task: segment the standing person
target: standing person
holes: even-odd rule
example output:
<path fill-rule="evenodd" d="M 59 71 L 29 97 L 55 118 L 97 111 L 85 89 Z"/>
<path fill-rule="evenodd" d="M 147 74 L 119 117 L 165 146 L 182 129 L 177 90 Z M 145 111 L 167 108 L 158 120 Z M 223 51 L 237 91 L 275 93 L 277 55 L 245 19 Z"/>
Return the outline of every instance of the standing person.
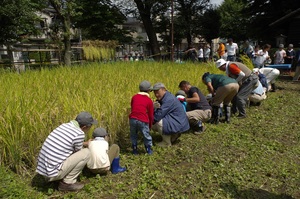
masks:
<path fill-rule="evenodd" d="M 126 171 L 126 168 L 124 168 L 120 167 L 119 162 L 120 158 L 119 157 L 120 149 L 118 145 L 114 144 L 109 147 L 109 136 L 107 132 L 104 128 L 96 128 L 92 134 L 93 138 L 94 139 L 89 141 L 88 145 L 89 151 L 90 149 L 91 156 L 90 160 L 87 162 L 87 166 L 91 171 L 92 172 L 96 174 L 107 174 L 110 169 L 113 174 L 114 174 Z"/>
<path fill-rule="evenodd" d="M 253 51 L 253 47 L 249 42 L 247 39 L 244 44 L 244 46 L 243 53 L 249 57 L 250 58 L 251 58 Z"/>
<path fill-rule="evenodd" d="M 279 49 L 275 52 L 274 56 L 275 60 L 274 59 L 274 64 L 283 64 L 284 62 L 284 60 L 286 56 L 286 51 L 284 50 L 284 46 L 283 44 L 279 44 Z"/>
<path fill-rule="evenodd" d="M 226 41 L 228 42 L 225 47 L 227 52 L 227 61 L 236 61 L 236 57 L 238 52 L 238 47 L 237 43 L 234 43 L 232 38 L 230 38 Z"/>
<path fill-rule="evenodd" d="M 205 44 L 204 51 L 204 62 L 208 62 L 210 59 L 210 54 L 211 52 L 209 44 L 207 44 L 206 46 Z"/>
<path fill-rule="evenodd" d="M 199 62 L 203 62 L 204 60 L 204 55 L 203 46 L 201 43 L 199 48 L 198 55 L 198 60 Z"/>
<path fill-rule="evenodd" d="M 184 80 L 179 83 L 179 88 L 185 92 L 187 94 L 186 101 L 188 103 L 187 112 L 186 114 L 188 118 L 191 127 L 194 131 L 195 136 L 196 135 L 200 134 L 205 131 L 205 128 L 203 123 L 207 121 L 211 118 L 211 107 L 208 102 L 206 98 L 202 93 L 197 87 L 193 86 L 187 81 Z"/>
<path fill-rule="evenodd" d="M 259 74 L 263 74 L 265 76 L 267 85 L 267 91 L 275 92 L 276 90 L 276 84 L 275 86 L 276 78 L 280 75 L 280 71 L 278 69 L 267 67 L 263 67 L 265 68 L 256 69 L 258 68 L 253 69 L 253 72 L 259 75 Z M 263 85 L 264 87 L 264 84 Z"/>
<path fill-rule="evenodd" d="M 258 68 L 261 68 L 265 66 L 265 63 L 270 63 L 271 61 L 268 51 L 270 50 L 271 46 L 272 45 L 266 44 L 265 44 L 262 49 L 258 50 L 259 51 L 255 54 L 255 58 L 256 57 L 254 62 L 254 66 Z"/>
<path fill-rule="evenodd" d="M 298 50 L 296 54 L 296 68 L 295 73 L 293 79 L 293 81 L 299 81 L 300 75 L 300 50 Z"/>
<path fill-rule="evenodd" d="M 258 53 L 260 49 L 260 46 L 258 45 L 257 44 L 254 48 L 254 49 L 251 56 L 251 60 L 255 68 L 259 68 L 260 64 L 259 62 L 258 64 L 258 59 L 256 58 L 260 55 Z"/>
<path fill-rule="evenodd" d="M 155 106 L 154 117 L 154 123 L 152 127 L 153 130 L 160 133 L 162 136 L 162 141 L 156 145 L 163 147 L 171 146 L 180 136 L 182 132 L 189 130 L 189 123 L 186 114 L 182 105 L 179 101 L 173 94 L 168 91 L 163 83 L 156 83 L 152 88 L 156 97 L 157 101 Z"/>
<path fill-rule="evenodd" d="M 225 51 L 225 46 L 220 40 L 219 45 L 217 51 L 219 58 L 227 59 Z"/>
<path fill-rule="evenodd" d="M 143 135 L 144 139 L 144 144 L 146 151 L 149 155 L 153 153 L 152 148 L 152 138 L 150 134 L 150 130 L 152 125 L 154 116 L 153 117 L 154 111 L 154 109 L 152 100 L 150 98 L 150 94 L 149 96 L 151 86 L 150 82 L 146 81 L 142 81 L 139 85 L 139 88 L 140 92 L 133 96 L 131 100 L 131 112 L 129 116 L 130 130 L 130 137 L 132 145 L 132 153 L 136 155 L 138 152 L 137 146 L 138 134 L 139 130 Z"/>
<path fill-rule="evenodd" d="M 43 144 L 38 157 L 37 169 L 36 170 L 40 175 L 44 176 L 47 181 L 54 181 L 61 180 L 58 187 L 59 191 L 76 191 L 82 189 L 84 185 L 77 182 L 77 178 L 86 164 L 90 158 L 90 152 L 88 148 L 82 149 L 83 147 L 88 145 L 88 142 L 84 142 L 85 135 L 90 129 L 93 124 L 97 124 L 97 121 L 93 119 L 92 115 L 87 112 L 81 112 L 75 119 L 67 123 L 62 124 L 52 131 L 48 136 Z"/>
<path fill-rule="evenodd" d="M 231 110 L 234 115 L 238 110 L 239 112 L 238 118 L 246 118 L 246 111 L 245 109 L 248 97 L 253 90 L 258 86 L 258 76 L 251 71 L 247 66 L 239 62 L 232 62 L 226 61 L 222 59 L 219 59 L 216 63 L 217 68 L 222 71 L 226 71 L 227 76 L 233 78 L 238 82 L 240 86 L 239 91 L 232 101 L 232 108 Z"/>
<path fill-rule="evenodd" d="M 208 90 L 212 95 L 211 103 L 212 107 L 212 117 L 210 121 L 211 123 L 218 124 L 219 122 L 219 113 L 220 105 L 223 101 L 224 112 L 225 116 L 225 122 L 229 123 L 230 121 L 231 107 L 229 106 L 231 101 L 238 92 L 239 88 L 239 86 L 236 80 L 227 76 L 219 74 L 211 74 L 208 72 L 203 74 L 202 78 L 202 82 L 206 85 Z"/>
<path fill-rule="evenodd" d="M 195 62 L 197 59 L 197 51 L 193 46 L 189 46 L 185 52 L 185 56 L 187 61 L 190 61 Z"/>
<path fill-rule="evenodd" d="M 296 53 L 293 48 L 293 44 L 289 44 L 286 52 L 285 62 L 284 63 L 293 65 L 293 61 L 296 55 Z"/>

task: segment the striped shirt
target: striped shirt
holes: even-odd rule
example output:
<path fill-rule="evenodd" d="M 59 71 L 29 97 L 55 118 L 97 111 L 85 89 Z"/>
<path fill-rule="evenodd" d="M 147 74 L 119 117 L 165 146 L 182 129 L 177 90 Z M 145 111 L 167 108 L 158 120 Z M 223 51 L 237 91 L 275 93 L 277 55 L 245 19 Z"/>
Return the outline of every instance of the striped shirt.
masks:
<path fill-rule="evenodd" d="M 77 121 L 74 120 L 70 122 L 62 124 L 51 132 L 44 142 L 39 154 L 36 172 L 44 176 L 49 177 L 53 177 L 57 176 L 59 171 L 62 166 L 63 162 L 71 155 L 75 152 L 80 150 L 82 148 L 85 137 L 85 133 L 81 130 Z"/>

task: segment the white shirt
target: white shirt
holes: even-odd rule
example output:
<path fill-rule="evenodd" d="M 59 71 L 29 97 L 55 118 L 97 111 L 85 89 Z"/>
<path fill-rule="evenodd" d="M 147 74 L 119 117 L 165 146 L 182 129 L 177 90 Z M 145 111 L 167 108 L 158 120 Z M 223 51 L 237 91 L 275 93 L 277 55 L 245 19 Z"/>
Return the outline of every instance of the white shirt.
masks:
<path fill-rule="evenodd" d="M 238 47 L 237 43 L 232 43 L 231 46 L 228 42 L 226 45 L 227 55 L 230 56 L 236 55 L 237 49 L 238 51 Z"/>
<path fill-rule="evenodd" d="M 199 52 L 198 56 L 199 58 L 203 58 L 203 48 L 200 48 L 198 52 Z"/>
<path fill-rule="evenodd" d="M 91 157 L 87 164 L 87 167 L 90 169 L 97 169 L 110 167 L 110 162 L 108 154 L 109 145 L 107 141 L 102 137 L 97 137 L 92 141 L 90 141 L 88 147 L 91 153 Z"/>
<path fill-rule="evenodd" d="M 254 61 L 257 65 L 258 66 L 263 66 L 265 61 L 266 61 L 267 57 L 269 56 L 267 50 L 265 53 L 263 50 L 259 50 L 257 53 L 256 58 L 255 57 Z"/>
<path fill-rule="evenodd" d="M 286 55 L 286 51 L 282 49 L 283 50 L 277 50 L 275 53 L 275 57 L 274 64 L 283 64 L 284 62 L 284 58 Z"/>
<path fill-rule="evenodd" d="M 205 58 L 209 58 L 210 56 L 210 50 L 211 52 L 210 48 L 205 48 L 204 56 Z"/>

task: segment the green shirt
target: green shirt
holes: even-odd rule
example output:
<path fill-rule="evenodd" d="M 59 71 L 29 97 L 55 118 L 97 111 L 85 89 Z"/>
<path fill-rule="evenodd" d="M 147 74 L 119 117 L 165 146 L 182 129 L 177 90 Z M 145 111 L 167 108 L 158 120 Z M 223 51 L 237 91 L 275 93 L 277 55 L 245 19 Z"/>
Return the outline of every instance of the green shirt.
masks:
<path fill-rule="evenodd" d="M 231 83 L 236 83 L 238 82 L 234 79 L 224 75 L 218 74 L 210 74 L 204 79 L 206 83 L 211 82 L 212 85 L 215 90 L 217 90 L 217 88 L 224 86 Z"/>

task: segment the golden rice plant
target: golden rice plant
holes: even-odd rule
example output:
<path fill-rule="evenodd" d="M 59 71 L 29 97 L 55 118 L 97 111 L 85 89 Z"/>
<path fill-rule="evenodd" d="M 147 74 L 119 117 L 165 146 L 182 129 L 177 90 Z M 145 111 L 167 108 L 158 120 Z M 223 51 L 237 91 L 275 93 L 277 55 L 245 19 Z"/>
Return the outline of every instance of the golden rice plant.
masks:
<path fill-rule="evenodd" d="M 244 63 L 248 68 L 252 70 L 254 67 L 252 60 L 246 55 L 241 55 L 240 58 L 242 63 Z"/>
<path fill-rule="evenodd" d="M 173 93 L 177 92 L 180 80 L 188 80 L 193 85 L 197 86 L 205 93 L 207 92 L 205 87 L 201 80 L 203 73 L 209 71 L 213 73 L 222 73 L 212 64 L 194 64 L 188 63 L 184 64 L 152 62 L 117 62 L 113 64 L 96 64 L 98 63 L 68 67 L 63 67 L 52 69 L 42 69 L 39 71 L 27 71 L 21 74 L 0 72 L 0 81 L 2 89 L 0 91 L 0 162 L 5 165 L 19 172 L 29 169 L 35 169 L 36 159 L 43 142 L 51 131 L 59 125 L 74 119 L 79 112 L 84 111 L 89 111 L 99 122 L 99 126 L 106 127 L 111 135 L 112 142 L 117 142 L 121 145 L 129 144 L 129 131 L 128 116 L 130 108 L 131 97 L 139 91 L 138 86 L 141 81 L 148 80 L 153 84 L 157 82 L 163 82 L 169 91 Z M 91 137 L 92 129 L 87 136 L 87 139 Z M 155 99 L 152 92 L 150 98 Z"/>
<path fill-rule="evenodd" d="M 104 41 L 96 40 L 94 41 L 88 40 L 82 42 L 83 46 L 84 55 L 87 60 L 94 61 L 110 60 L 114 58 L 115 56 L 115 50 L 118 44 L 116 41 Z"/>

